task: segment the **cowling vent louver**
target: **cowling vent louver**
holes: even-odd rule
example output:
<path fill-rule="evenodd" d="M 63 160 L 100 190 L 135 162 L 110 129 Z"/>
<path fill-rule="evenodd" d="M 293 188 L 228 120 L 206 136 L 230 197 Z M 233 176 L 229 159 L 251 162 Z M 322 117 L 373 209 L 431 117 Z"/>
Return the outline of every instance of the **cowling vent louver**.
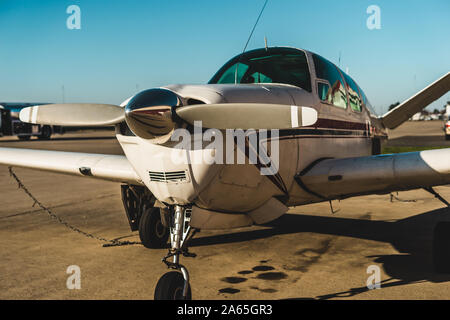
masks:
<path fill-rule="evenodd" d="M 187 176 L 185 171 L 179 171 L 163 172 L 149 171 L 149 175 L 151 183 L 152 182 L 163 182 L 167 183 L 172 182 L 182 182 L 187 181 Z"/>

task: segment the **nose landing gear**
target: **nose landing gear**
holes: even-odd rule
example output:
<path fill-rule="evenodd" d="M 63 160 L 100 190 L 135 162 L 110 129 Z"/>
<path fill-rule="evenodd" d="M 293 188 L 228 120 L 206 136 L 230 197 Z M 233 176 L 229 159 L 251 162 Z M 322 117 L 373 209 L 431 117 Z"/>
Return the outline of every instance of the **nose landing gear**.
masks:
<path fill-rule="evenodd" d="M 154 299 L 157 300 L 191 300 L 191 290 L 189 282 L 189 274 L 186 268 L 179 263 L 180 255 L 187 257 L 195 257 L 195 253 L 190 253 L 187 246 L 189 242 L 198 230 L 192 228 L 189 224 L 190 220 L 191 209 L 188 207 L 183 207 L 176 205 L 170 223 L 170 235 L 171 247 L 167 255 L 161 260 L 166 264 L 169 269 L 178 270 L 166 273 L 161 277 L 156 285 Z M 168 260 L 172 257 L 172 261 Z"/>

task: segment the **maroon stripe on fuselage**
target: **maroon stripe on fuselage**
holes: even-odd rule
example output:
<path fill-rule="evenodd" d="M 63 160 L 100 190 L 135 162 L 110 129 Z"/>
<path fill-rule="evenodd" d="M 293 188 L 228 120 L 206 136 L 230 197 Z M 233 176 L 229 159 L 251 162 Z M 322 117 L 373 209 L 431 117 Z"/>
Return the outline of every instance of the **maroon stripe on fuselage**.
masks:
<path fill-rule="evenodd" d="M 355 130 L 360 130 L 364 131 L 368 130 L 367 123 L 363 122 L 354 122 L 338 120 L 322 118 L 319 118 L 315 124 L 311 126 L 307 126 L 310 128 L 319 128 L 334 129 Z"/>

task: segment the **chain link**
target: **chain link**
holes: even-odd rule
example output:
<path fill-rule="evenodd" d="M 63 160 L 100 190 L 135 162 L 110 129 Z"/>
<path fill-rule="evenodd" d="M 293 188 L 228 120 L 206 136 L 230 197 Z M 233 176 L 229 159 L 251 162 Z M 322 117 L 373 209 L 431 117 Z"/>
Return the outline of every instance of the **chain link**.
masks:
<path fill-rule="evenodd" d="M 33 201 L 33 206 L 34 208 L 37 204 L 43 211 L 47 212 L 50 217 L 56 220 L 61 224 L 73 231 L 83 235 L 89 238 L 92 238 L 104 242 L 108 242 L 102 245 L 104 247 L 119 246 L 128 245 L 141 244 L 141 242 L 129 241 L 120 241 L 115 239 L 111 240 L 88 233 L 73 226 L 68 223 L 59 217 L 55 214 L 48 208 L 41 203 L 37 198 L 32 195 L 30 191 L 26 188 L 22 181 L 20 180 L 11 167 L 9 167 L 9 172 L 11 177 L 15 179 L 18 184 L 18 188 L 23 190 Z"/>
<path fill-rule="evenodd" d="M 413 199 L 409 200 L 405 199 L 401 199 L 396 196 L 392 193 L 390 193 L 390 202 L 394 202 L 394 200 L 401 202 L 407 203 L 408 202 L 417 202 L 417 200 Z M 398 196 L 398 191 L 397 194 Z"/>

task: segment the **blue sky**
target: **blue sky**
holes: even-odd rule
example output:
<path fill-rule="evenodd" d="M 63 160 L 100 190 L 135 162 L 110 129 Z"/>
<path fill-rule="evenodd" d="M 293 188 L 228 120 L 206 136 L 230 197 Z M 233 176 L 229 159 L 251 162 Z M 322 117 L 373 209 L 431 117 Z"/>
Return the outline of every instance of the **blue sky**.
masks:
<path fill-rule="evenodd" d="M 64 88 L 65 102 L 98 102 L 118 104 L 139 90 L 175 83 L 206 83 L 229 58 L 241 52 L 262 6 L 265 0 L 192 0 L 188 1 L 98 0 L 46 1 L 0 0 L 0 101 L 61 102 Z M 346 0 L 336 1 L 270 0 L 249 44 L 248 49 L 263 47 L 265 35 L 270 46 L 293 46 L 307 49 L 320 54 L 338 65 L 341 54 L 340 67 L 345 70 L 359 83 L 379 113 L 384 112 L 391 103 L 404 100 L 450 70 L 450 0 L 417 1 Z M 67 7 L 74 4 L 81 8 L 81 30 L 70 30 L 66 27 Z M 370 30 L 366 27 L 367 7 L 373 4 L 381 8 L 381 30 Z M 441 109 L 450 98 L 449 93 L 431 106 Z"/>

